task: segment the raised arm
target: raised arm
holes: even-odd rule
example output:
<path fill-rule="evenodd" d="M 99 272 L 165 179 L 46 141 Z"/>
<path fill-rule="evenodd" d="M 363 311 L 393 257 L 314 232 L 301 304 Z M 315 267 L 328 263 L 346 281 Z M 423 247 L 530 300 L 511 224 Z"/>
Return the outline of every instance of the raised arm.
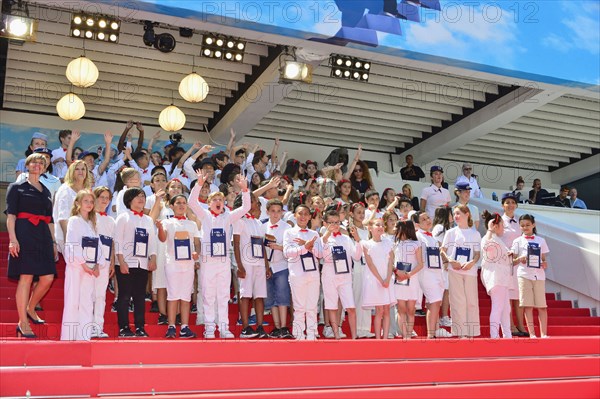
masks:
<path fill-rule="evenodd" d="M 351 176 L 358 161 L 359 160 L 362 153 L 362 144 L 360 144 L 353 160 L 344 177 L 346 179 L 350 179 Z"/>
<path fill-rule="evenodd" d="M 68 145 L 66 152 L 66 162 L 68 166 L 70 166 L 74 160 L 72 158 L 73 150 L 75 146 L 75 143 L 80 139 L 81 135 L 80 131 L 76 130 L 74 130 L 71 135 L 71 139 Z"/>
<path fill-rule="evenodd" d="M 104 158 L 102 162 L 99 166 L 98 171 L 99 175 L 102 175 L 105 171 L 108 166 L 110 161 L 111 145 L 113 137 L 113 135 L 110 131 L 106 131 L 104 134 L 104 138 L 105 148 Z"/>
<path fill-rule="evenodd" d="M 160 137 L 160 135 L 161 131 L 159 130 L 151 137 L 147 150 L 149 155 L 152 154 L 152 150 L 154 142 Z"/>
<path fill-rule="evenodd" d="M 144 133 L 144 129 L 142 124 L 140 123 L 142 122 L 137 122 L 136 124 L 136 128 L 138 131 L 139 135 L 138 139 L 138 143 L 135 152 L 140 151 L 143 149 Z"/>
<path fill-rule="evenodd" d="M 119 153 L 123 152 L 124 148 L 125 148 L 125 144 L 127 140 L 127 136 L 129 132 L 133 126 L 133 121 L 129 120 L 127 123 L 125 128 L 120 137 L 117 145 L 117 149 Z"/>

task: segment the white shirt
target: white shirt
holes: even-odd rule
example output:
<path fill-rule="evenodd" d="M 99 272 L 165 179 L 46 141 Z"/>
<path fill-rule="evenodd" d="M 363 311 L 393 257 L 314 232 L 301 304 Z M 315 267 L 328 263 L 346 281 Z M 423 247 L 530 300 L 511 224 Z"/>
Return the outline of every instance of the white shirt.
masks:
<path fill-rule="evenodd" d="M 65 177 L 68 167 L 66 163 L 66 149 L 60 147 L 52 151 L 52 156 L 51 160 L 53 163 L 53 175 L 61 179 Z M 55 159 L 56 160 L 60 158 L 64 160 L 60 162 L 54 163 Z"/>
<path fill-rule="evenodd" d="M 135 215 L 129 210 L 119 215 L 116 220 L 115 233 L 115 253 L 123 256 L 129 268 L 135 268 L 148 269 L 148 261 L 151 256 L 157 254 L 157 244 L 156 230 L 152 218 L 146 215 L 141 216 Z M 135 237 L 137 228 L 142 230 L 148 238 L 147 247 L 147 256 L 133 256 L 136 254 Z M 141 249 L 138 246 L 137 250 Z"/>
<path fill-rule="evenodd" d="M 326 243 L 322 236 L 319 240 L 323 249 L 323 277 L 336 275 L 334 265 L 334 261 L 332 253 L 332 248 L 336 246 L 344 248 L 346 255 L 346 259 L 348 266 L 349 273 L 340 275 L 341 276 L 346 276 L 352 281 L 352 261 L 360 262 L 363 253 L 361 243 L 356 243 L 348 236 L 341 234 L 335 237 L 332 233 Z"/>
<path fill-rule="evenodd" d="M 283 239 L 285 231 L 286 231 L 292 227 L 282 219 L 275 224 L 272 224 L 270 220 L 262 225 L 264 234 L 274 236 L 278 245 L 283 245 Z M 268 248 L 266 250 L 267 256 L 273 251 L 271 259 L 269 262 L 272 272 L 275 273 L 282 271 L 288 268 L 288 263 L 283 254 L 283 251 L 279 250 L 272 250 Z"/>
<path fill-rule="evenodd" d="M 84 249 L 82 244 L 84 237 L 98 239 L 98 234 L 91 221 L 87 221 L 80 216 L 73 216 L 68 219 L 67 229 L 67 233 L 64 246 L 64 258 L 68 266 L 74 266 L 78 267 L 87 263 L 92 269 L 102 257 L 100 245 L 96 246 L 97 254 L 94 258 L 94 250 Z"/>
<path fill-rule="evenodd" d="M 468 178 L 464 175 L 460 175 L 462 176 L 458 176 L 455 182 L 455 186 L 460 183 L 468 183 L 471 188 L 471 196 L 474 198 L 484 198 L 484 197 L 481 190 L 479 185 L 476 179 L 472 176 Z"/>
<path fill-rule="evenodd" d="M 130 160 L 129 163 L 130 167 L 131 167 L 140 173 L 140 174 L 142 185 L 149 185 L 151 180 L 152 174 L 152 172 L 154 168 L 154 164 L 150 163 L 146 169 L 143 169 L 137 165 L 137 164 L 134 160 Z"/>
<path fill-rule="evenodd" d="M 201 236 L 202 262 L 222 262 L 222 257 L 211 257 L 210 244 L 211 231 L 214 229 L 222 229 L 225 235 L 225 245 L 231 242 L 231 225 L 245 215 L 251 209 L 251 203 L 249 191 L 242 193 L 242 207 L 236 209 L 230 212 L 224 212 L 218 216 L 214 216 L 211 211 L 204 208 L 198 200 L 198 196 L 201 188 L 199 184 L 196 184 L 190 193 L 189 206 L 201 222 Z M 229 252 L 225 247 L 225 255 Z"/>
<path fill-rule="evenodd" d="M 200 248 L 195 248 L 194 241 L 195 238 L 200 238 L 200 233 L 195 222 L 187 219 L 180 220 L 173 217 L 164 220 L 162 223 L 163 228 L 166 233 L 167 237 L 165 242 L 167 247 L 166 262 L 170 265 L 176 265 L 175 270 L 185 271 L 194 267 L 194 261 L 191 255 L 194 252 L 200 253 Z M 186 236 L 188 237 L 190 246 L 190 260 L 176 260 L 175 245 L 176 234 Z"/>
<path fill-rule="evenodd" d="M 439 188 L 432 184 L 429 186 L 424 188 L 421 195 L 421 199 L 426 200 L 426 207 L 425 212 L 433 219 L 435 215 L 435 209 L 450 203 L 451 199 L 450 194 L 448 190 L 442 187 Z"/>
<path fill-rule="evenodd" d="M 442 247 L 446 248 L 448 257 L 454 260 L 457 260 L 456 255 L 457 248 L 468 248 L 470 252 L 468 261 L 474 260 L 475 252 L 480 252 L 481 242 L 481 236 L 478 231 L 472 228 L 462 229 L 458 227 L 454 227 L 446 232 L 442 245 Z M 477 265 L 474 265 L 470 270 L 454 270 L 450 264 L 448 270 L 455 273 L 472 276 L 477 276 Z"/>
<path fill-rule="evenodd" d="M 115 220 L 110 216 L 104 216 L 96 213 L 96 229 L 99 235 L 112 238 L 114 243 L 114 232 L 116 224 Z M 103 248 L 102 256 L 98 264 L 105 265 L 110 265 L 110 260 L 106 260 L 109 254 L 105 253 L 106 249 Z"/>
<path fill-rule="evenodd" d="M 482 252 L 482 260 L 481 264 L 482 268 L 481 277 L 483 283 L 488 293 L 496 286 L 512 287 L 512 281 L 511 271 L 512 267 L 512 259 L 508 255 L 508 248 L 500 237 L 493 234 L 491 239 L 484 237 L 481 244 Z"/>
<path fill-rule="evenodd" d="M 516 215 L 512 218 L 509 217 L 505 214 L 503 214 L 502 217 L 504 228 L 504 232 L 501 238 L 505 245 L 510 249 L 515 239 L 519 238 L 521 236 L 521 232 L 519 223 L 518 218 Z"/>
<path fill-rule="evenodd" d="M 240 256 L 243 263 L 242 267 L 250 266 L 265 267 L 265 257 L 266 253 L 263 246 L 264 238 L 264 228 L 261 222 L 254 218 L 249 217 L 246 215 L 239 220 L 233 223 L 233 234 L 239 236 Z M 255 248 L 252 242 L 252 236 L 260 239 L 262 249 Z M 260 256 L 261 252 L 263 257 L 259 259 L 253 255 Z"/>
<path fill-rule="evenodd" d="M 59 222 L 62 220 L 67 221 L 70 217 L 72 207 L 77 194 L 70 186 L 65 183 L 63 183 L 56 193 L 53 208 L 53 216 L 55 232 L 55 240 L 61 252 L 64 246 L 65 239 L 65 235 Z"/>
<path fill-rule="evenodd" d="M 541 254 L 546 254 L 550 252 L 546 242 L 544 238 L 534 235 L 532 239 L 526 239 L 524 234 L 514 241 L 511 248 L 514 254 L 514 258 L 527 256 L 528 248 L 528 243 L 536 243 L 539 245 Z M 517 276 L 530 280 L 545 280 L 545 271 L 542 267 L 538 268 L 528 267 L 527 263 L 519 263 L 517 271 Z M 540 263 L 542 261 L 540 255 Z"/>
<path fill-rule="evenodd" d="M 290 271 L 290 278 L 297 277 L 295 278 L 302 277 L 319 279 L 319 274 L 318 267 L 319 262 L 317 258 L 323 258 L 323 249 L 317 232 L 309 229 L 301 229 L 298 225 L 285 231 L 283 241 L 284 251 L 284 255 L 288 262 L 288 267 Z M 316 271 L 305 272 L 302 265 L 301 256 L 307 254 L 308 252 L 312 252 L 314 262 L 317 267 Z M 313 239 L 313 236 L 317 238 L 311 251 L 307 250 L 305 245 L 300 245 L 294 241 L 297 237 L 307 242 Z M 305 260 L 305 265 L 308 265 L 309 260 Z"/>

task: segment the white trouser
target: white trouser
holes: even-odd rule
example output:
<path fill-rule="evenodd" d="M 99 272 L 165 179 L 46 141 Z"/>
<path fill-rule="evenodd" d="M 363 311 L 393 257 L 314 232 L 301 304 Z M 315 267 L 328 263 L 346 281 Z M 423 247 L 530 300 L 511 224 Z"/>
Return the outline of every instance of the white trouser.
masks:
<path fill-rule="evenodd" d="M 477 280 L 477 276 L 465 275 L 453 272 L 449 272 L 449 298 L 452 320 L 452 336 L 473 337 L 480 335 L 480 329 Z"/>
<path fill-rule="evenodd" d="M 353 291 L 356 311 L 357 323 L 357 335 L 365 335 L 371 331 L 372 318 L 371 313 L 371 309 L 366 309 L 362 308 L 362 297 L 363 275 L 366 265 L 361 265 L 360 262 L 355 262 L 352 276 L 353 278 Z"/>
<path fill-rule="evenodd" d="M 61 330 L 61 340 L 89 340 L 91 337 L 93 322 L 93 304 L 94 282 L 95 277 L 85 272 L 80 265 L 67 264 L 65 271 L 64 296 L 64 306 Z"/>
<path fill-rule="evenodd" d="M 499 332 L 501 326 L 502 328 L 502 333 L 504 338 L 512 338 L 510 317 L 511 310 L 509 294 L 509 287 L 503 286 L 496 286 L 491 289 L 489 294 L 491 298 L 490 327 L 490 337 L 494 339 L 499 337 Z"/>
<path fill-rule="evenodd" d="M 102 265 L 99 269 L 99 276 L 94 279 L 94 286 L 93 290 L 94 294 L 93 321 L 99 333 L 103 331 L 104 323 L 104 315 L 106 303 L 106 293 L 109 277 L 110 265 Z"/>
<path fill-rule="evenodd" d="M 292 276 L 291 274 L 289 279 L 290 283 L 294 309 L 293 335 L 297 338 L 303 338 L 306 330 L 306 336 L 309 340 L 316 339 L 317 327 L 318 327 L 317 312 L 320 290 L 320 277 L 318 272 L 312 272 L 312 275 Z"/>
<path fill-rule="evenodd" d="M 202 296 L 202 305 L 204 312 L 205 327 L 207 331 L 214 331 L 216 326 L 216 321 L 219 320 L 219 327 L 220 331 L 227 331 L 229 328 L 229 323 L 228 304 L 230 296 L 231 272 L 229 262 L 217 261 L 219 262 L 202 263 L 200 270 L 200 281 Z M 217 311 L 215 313 L 215 303 Z"/>

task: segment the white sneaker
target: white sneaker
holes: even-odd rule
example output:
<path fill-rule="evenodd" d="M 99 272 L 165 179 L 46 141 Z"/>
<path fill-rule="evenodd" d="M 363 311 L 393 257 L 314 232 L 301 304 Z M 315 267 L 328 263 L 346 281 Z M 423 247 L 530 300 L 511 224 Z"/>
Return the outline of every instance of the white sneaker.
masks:
<path fill-rule="evenodd" d="M 106 332 L 102 331 L 98 333 L 96 333 L 95 337 L 98 338 L 109 338 L 109 336 Z"/>
<path fill-rule="evenodd" d="M 214 331 L 205 331 L 203 334 L 204 338 L 207 339 L 215 339 L 215 335 Z"/>
<path fill-rule="evenodd" d="M 342 332 L 342 328 L 340 326 L 339 328 L 339 337 L 342 338 L 347 338 L 347 335 Z"/>
<path fill-rule="evenodd" d="M 411 334 L 411 337 L 418 337 L 418 334 L 413 330 Z"/>
<path fill-rule="evenodd" d="M 546 339 L 551 337 L 548 335 L 541 335 L 541 337 L 539 338 Z"/>
<path fill-rule="evenodd" d="M 444 317 L 442 317 L 439 321 L 439 326 L 442 327 L 451 327 L 452 325 L 452 321 L 450 317 L 446 316 Z"/>
<path fill-rule="evenodd" d="M 435 332 L 435 336 L 439 338 L 451 338 L 452 336 L 452 334 L 446 330 L 442 328 L 438 328 Z"/>
<path fill-rule="evenodd" d="M 532 339 L 536 339 L 537 338 L 536 335 L 534 335 L 530 334 L 529 338 Z"/>
<path fill-rule="evenodd" d="M 231 332 L 228 330 L 222 330 L 224 331 L 220 331 L 220 338 L 223 339 L 234 339 L 235 337 L 235 335 Z"/>
<path fill-rule="evenodd" d="M 324 338 L 326 338 L 330 339 L 335 337 L 333 330 L 331 326 L 325 326 L 323 330 L 323 334 Z"/>

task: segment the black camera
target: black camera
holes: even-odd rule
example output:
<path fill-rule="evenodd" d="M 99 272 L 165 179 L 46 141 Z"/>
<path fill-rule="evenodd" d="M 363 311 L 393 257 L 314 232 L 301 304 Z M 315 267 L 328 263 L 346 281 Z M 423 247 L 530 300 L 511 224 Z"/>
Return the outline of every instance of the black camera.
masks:
<path fill-rule="evenodd" d="M 176 144 L 179 144 L 183 139 L 182 134 L 180 133 L 174 133 L 169 136 L 170 141 L 171 141 Z"/>

